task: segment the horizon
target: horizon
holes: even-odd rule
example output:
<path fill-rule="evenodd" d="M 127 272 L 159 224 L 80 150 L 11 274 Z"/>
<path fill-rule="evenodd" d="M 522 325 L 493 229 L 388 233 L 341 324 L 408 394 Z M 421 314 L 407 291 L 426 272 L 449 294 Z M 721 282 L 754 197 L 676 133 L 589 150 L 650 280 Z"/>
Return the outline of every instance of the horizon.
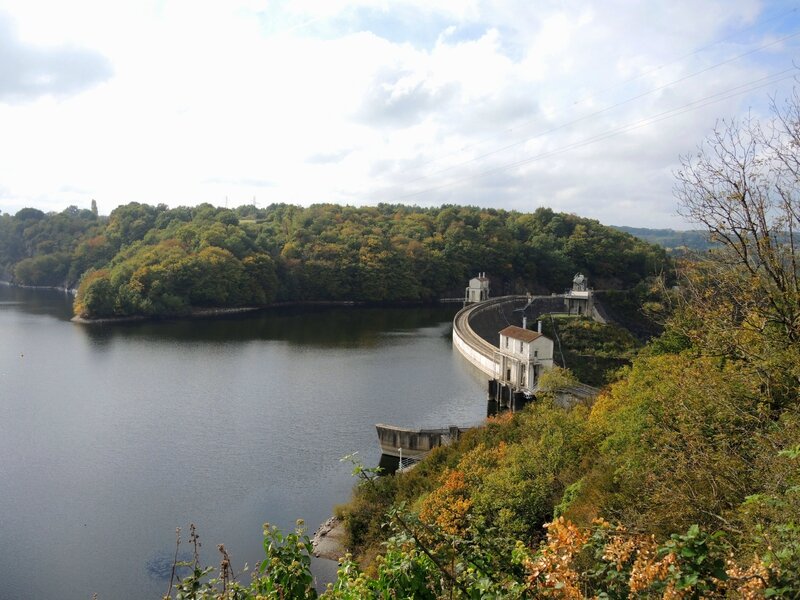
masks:
<path fill-rule="evenodd" d="M 632 229 L 643 229 L 651 231 L 672 231 L 678 233 L 696 232 L 701 233 L 707 233 L 707 231 L 699 228 L 679 229 L 664 227 L 640 227 L 628 225 L 605 223 L 598 221 L 601 225 L 612 228 L 621 229 L 627 228 Z M 38 210 L 47 215 L 57 214 L 73 208 L 80 210 L 90 210 L 90 208 L 75 205 L 71 205 L 61 210 L 54 210 L 46 211 L 34 206 L 26 206 L 21 208 L 13 213 L 4 213 L 14 217 L 20 210 L 31 209 Z M 334 205 L 353 208 L 363 208 L 374 207 L 378 205 L 357 205 L 333 203 L 314 203 L 306 206 L 292 205 L 302 208 L 307 208 L 315 206 Z M 466 207 L 475 205 L 462 205 L 452 204 L 448 205 L 428 206 L 415 205 L 398 203 L 397 205 L 411 208 L 434 209 L 441 209 L 447 206 L 457 206 Z M 484 207 L 476 206 L 481 210 L 501 210 L 509 212 L 528 213 L 535 212 L 515 209 L 507 209 L 500 207 Z M 213 208 L 235 211 L 241 208 L 253 206 L 252 204 L 243 204 L 235 207 L 215 206 Z M 184 205 L 168 206 L 169 210 L 176 208 L 190 208 L 200 206 L 199 205 Z M 268 205 L 256 207 L 257 210 L 265 210 L 273 206 L 287 203 L 272 203 Z M 110 218 L 110 212 L 124 205 L 119 205 L 106 214 L 97 212 L 99 217 Z M 564 213 L 560 211 L 553 211 L 563 214 L 569 214 L 581 218 L 590 218 L 576 213 Z M 0 217 L 4 214 L 0 209 Z M 551 208 L 546 206 L 536 208 Z"/>

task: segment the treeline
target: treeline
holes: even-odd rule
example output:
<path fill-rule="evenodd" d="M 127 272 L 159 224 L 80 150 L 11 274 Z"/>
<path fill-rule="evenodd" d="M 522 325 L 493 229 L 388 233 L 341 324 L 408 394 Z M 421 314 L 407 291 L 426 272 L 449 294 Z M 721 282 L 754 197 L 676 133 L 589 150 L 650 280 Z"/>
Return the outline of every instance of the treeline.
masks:
<path fill-rule="evenodd" d="M 86 256 L 85 243 L 105 230 L 106 220 L 98 217 L 94 212 L 72 206 L 60 213 L 45 213 L 35 208 L 24 208 L 14 215 L 0 214 L 0 274 L 6 279 L 24 285 L 59 287 L 68 287 L 76 284 L 85 269 L 92 266 L 91 257 Z"/>
<path fill-rule="evenodd" d="M 710 249 L 719 246 L 711 238 L 708 232 L 701 230 L 681 230 L 638 228 L 619 225 L 616 229 L 632 235 L 643 240 L 663 247 L 672 254 L 684 254 L 690 252 L 706 252 Z"/>
<path fill-rule="evenodd" d="M 382 204 L 375 207 L 353 207 L 327 204 L 304 207 L 281 204 L 260 208 L 250 205 L 231 210 L 208 205 L 173 208 L 133 203 L 116 208 L 107 219 L 72 207 L 61 213 L 46 214 L 27 208 L 14 215 L 0 215 L 0 266 L 11 280 L 19 284 L 77 287 L 76 313 L 89 317 L 140 315 L 182 315 L 194 307 L 262 305 L 277 301 L 427 302 L 443 296 L 461 296 L 468 279 L 480 270 L 492 277 L 493 294 L 560 291 L 568 286 L 575 272 L 587 273 L 596 288 L 626 288 L 668 267 L 665 251 L 594 221 L 541 208 L 532 213 L 454 206 L 427 208 Z"/>

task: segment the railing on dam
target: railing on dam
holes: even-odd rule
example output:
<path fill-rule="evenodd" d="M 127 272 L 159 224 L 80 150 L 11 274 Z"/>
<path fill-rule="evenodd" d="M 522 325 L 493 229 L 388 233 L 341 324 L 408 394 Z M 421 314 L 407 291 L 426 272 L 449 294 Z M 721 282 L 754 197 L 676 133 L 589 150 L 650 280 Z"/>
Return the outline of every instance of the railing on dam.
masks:
<path fill-rule="evenodd" d="M 498 348 L 483 337 L 490 335 L 490 330 L 498 331 L 513 319 L 512 315 L 523 307 L 534 306 L 533 314 L 534 318 L 547 312 L 553 312 L 562 305 L 564 296 L 554 294 L 549 296 L 505 296 L 492 299 L 478 304 L 468 305 L 457 313 L 453 322 L 453 342 L 456 349 L 472 364 L 491 379 L 499 379 L 497 354 Z M 600 391 L 596 388 L 581 383 L 554 391 L 574 400 L 595 397 Z M 497 311 L 498 315 L 493 316 L 482 314 L 488 311 Z M 473 325 L 483 330 L 483 336 L 476 332 Z M 520 308 L 512 308 L 516 304 Z M 536 389 L 531 390 L 535 393 Z"/>
<path fill-rule="evenodd" d="M 480 312 L 491 310 L 503 304 L 516 302 L 527 297 L 524 296 L 505 296 L 494 298 L 478 304 L 469 305 L 460 310 L 453 319 L 453 339 L 454 345 L 467 360 L 492 379 L 496 377 L 497 364 L 495 357 L 496 347 L 477 334 L 470 325 L 470 320 Z"/>

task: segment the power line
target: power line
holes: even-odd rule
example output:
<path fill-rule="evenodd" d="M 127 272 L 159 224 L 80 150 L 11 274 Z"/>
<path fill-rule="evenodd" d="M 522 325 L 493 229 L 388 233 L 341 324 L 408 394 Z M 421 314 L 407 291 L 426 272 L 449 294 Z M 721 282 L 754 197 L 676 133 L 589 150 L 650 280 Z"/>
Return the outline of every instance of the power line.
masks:
<path fill-rule="evenodd" d="M 727 36 L 716 40 L 704 46 L 696 48 L 695 50 L 675 58 L 667 62 L 640 73 L 624 81 L 601 90 L 596 94 L 589 95 L 580 100 L 575 101 L 575 104 L 580 104 L 598 95 L 627 84 L 658 71 L 666 67 L 702 52 L 716 45 L 734 38 L 736 38 L 747 32 L 777 20 L 782 20 L 786 17 L 798 11 L 797 6 L 788 11 L 761 22 L 756 23 L 749 27 L 735 31 Z"/>
<path fill-rule="evenodd" d="M 432 192 L 493 173 L 522 165 L 579 148 L 655 123 L 683 114 L 687 112 L 761 88 L 794 77 L 794 75 L 772 79 L 777 76 L 796 69 L 788 69 L 783 72 L 744 84 L 681 106 L 645 119 L 610 130 L 596 136 L 577 142 L 521 160 L 505 164 L 428 189 L 400 196 L 399 200 Z M 764 79 L 770 79 L 765 83 L 755 86 L 751 85 Z M 747 88 L 734 93 L 728 93 L 739 88 Z"/>
<path fill-rule="evenodd" d="M 609 106 L 573 120 L 551 128 L 524 139 L 439 170 L 429 174 L 418 177 L 407 182 L 409 184 L 436 176 L 454 169 L 521 145 L 538 138 L 563 129 L 605 113 L 664 89 L 745 57 L 800 35 L 800 31 L 798 31 L 753 49 L 692 73 Z"/>
<path fill-rule="evenodd" d="M 485 176 L 489 174 L 526 164 L 575 149 L 583 147 L 651 124 L 659 122 L 714 103 L 741 95 L 795 77 L 787 74 L 797 72 L 793 67 L 705 97 L 644 119 L 609 130 L 598 135 L 520 160 L 505 164 L 437 186 L 399 196 L 395 201 L 402 200 L 440 190 L 454 185 Z"/>
<path fill-rule="evenodd" d="M 624 104 L 674 84 L 722 65 L 739 59 L 796 36 L 800 34 L 797 32 L 774 41 L 697 72 L 601 110 L 540 133 L 519 142 L 506 146 L 469 160 L 411 180 L 409 183 L 428 178 L 446 171 L 458 166 L 513 147 L 540 136 L 544 135 L 618 107 Z M 789 15 L 798 11 L 796 7 L 790 10 L 764 21 L 755 24 L 749 27 L 735 31 L 729 35 L 697 48 L 692 51 L 639 74 L 629 79 L 575 101 L 573 105 L 581 104 L 594 97 L 623 86 L 655 72 L 665 67 L 695 55 L 725 41 L 738 37 L 747 32 L 777 20 L 782 20 Z M 448 157 L 489 141 L 488 137 L 479 141 L 465 145 L 458 149 L 425 162 L 421 165 L 416 165 L 400 171 L 400 174 L 418 169 L 422 166 L 434 164 Z M 513 131 L 513 127 L 505 130 L 506 134 Z"/>

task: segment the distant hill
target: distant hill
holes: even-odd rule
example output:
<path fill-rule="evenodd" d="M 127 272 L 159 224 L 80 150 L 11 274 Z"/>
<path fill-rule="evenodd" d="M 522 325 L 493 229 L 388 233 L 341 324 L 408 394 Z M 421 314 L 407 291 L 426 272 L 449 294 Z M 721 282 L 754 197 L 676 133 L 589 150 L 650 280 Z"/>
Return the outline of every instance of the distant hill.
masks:
<path fill-rule="evenodd" d="M 717 245 L 709 241 L 707 232 L 700 230 L 691 230 L 681 231 L 670 229 L 659 229 L 639 228 L 623 226 L 610 226 L 615 229 L 627 233 L 647 242 L 659 245 L 672 254 L 680 254 L 687 251 L 705 251 Z"/>

